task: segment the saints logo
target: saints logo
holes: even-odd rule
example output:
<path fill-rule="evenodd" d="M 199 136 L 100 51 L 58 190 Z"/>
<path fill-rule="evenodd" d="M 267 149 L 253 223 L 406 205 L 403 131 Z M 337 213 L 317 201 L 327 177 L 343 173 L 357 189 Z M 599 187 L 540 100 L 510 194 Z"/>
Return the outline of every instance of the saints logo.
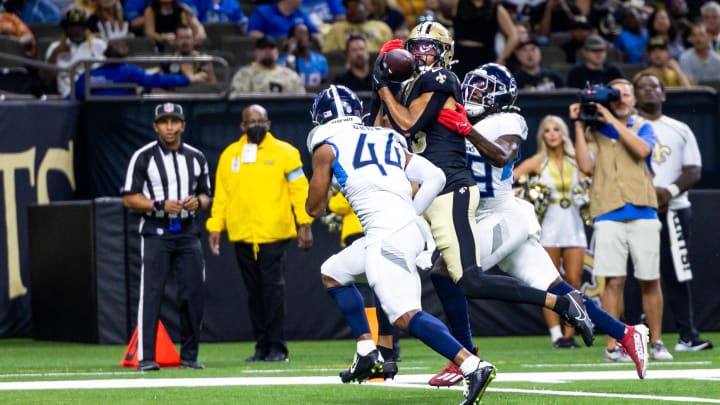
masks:
<path fill-rule="evenodd" d="M 441 73 L 439 73 L 436 77 L 435 79 L 438 83 L 443 84 L 445 83 L 446 79 L 447 78 L 445 74 Z"/>
<path fill-rule="evenodd" d="M 657 163 L 665 163 L 667 156 L 671 153 L 671 149 L 667 146 L 662 145 L 658 142 L 656 142 L 653 148 L 652 155 L 652 160 Z"/>

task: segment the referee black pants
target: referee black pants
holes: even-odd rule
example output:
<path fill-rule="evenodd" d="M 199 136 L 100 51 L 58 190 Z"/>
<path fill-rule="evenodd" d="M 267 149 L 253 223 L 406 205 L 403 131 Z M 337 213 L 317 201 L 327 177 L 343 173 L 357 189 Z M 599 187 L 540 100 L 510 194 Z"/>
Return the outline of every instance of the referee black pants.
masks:
<path fill-rule="evenodd" d="M 670 247 L 666 215 L 660 214 L 662 224 L 660 244 L 660 270 L 663 288 L 664 307 L 670 309 L 675 320 L 675 325 L 681 339 L 688 342 L 698 337 L 699 333 L 695 326 L 692 301 L 691 286 L 691 281 L 679 282 L 676 275 Z M 641 315 L 641 300 L 636 278 L 628 277 L 625 291 L 626 321 L 639 324 Z M 676 211 L 682 230 L 682 235 L 689 250 L 690 239 L 690 225 L 692 218 L 692 208 L 684 208 Z"/>
<path fill-rule="evenodd" d="M 177 299 L 180 310 L 181 342 L 181 359 L 191 361 L 197 360 L 200 333 L 204 310 L 204 258 L 200 240 L 197 234 L 187 234 L 156 236 L 152 235 L 141 235 L 142 261 L 138 315 L 138 360 L 155 360 L 155 345 L 158 321 L 167 277 L 174 270 L 177 286 Z"/>
<path fill-rule="evenodd" d="M 290 240 L 276 242 L 259 245 L 259 250 L 256 261 L 253 252 L 253 245 L 246 243 L 234 243 L 236 255 L 248 295 L 248 309 L 256 343 L 255 352 L 263 357 L 270 353 L 281 353 L 288 354 L 284 333 L 284 322 L 286 311 L 285 293 L 286 289 L 285 275 L 286 271 L 286 249 Z"/>

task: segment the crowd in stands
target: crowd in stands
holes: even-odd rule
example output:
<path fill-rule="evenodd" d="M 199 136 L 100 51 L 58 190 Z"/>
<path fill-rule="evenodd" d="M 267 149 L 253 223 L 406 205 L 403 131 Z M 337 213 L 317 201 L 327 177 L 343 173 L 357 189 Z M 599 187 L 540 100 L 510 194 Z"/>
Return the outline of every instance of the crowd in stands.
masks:
<path fill-rule="evenodd" d="M 650 72 L 658 76 L 666 87 L 717 86 L 720 81 L 720 4 L 714 1 L 650 0 L 502 0 L 89 0 L 4 0 L 0 14 L 0 52 L 42 60 L 61 68 L 58 72 L 28 69 L 28 79 L 41 83 L 33 92 L 69 96 L 73 81 L 83 70 L 82 65 L 72 73 L 66 69 L 82 59 L 103 59 L 108 40 L 128 40 L 129 55 L 214 55 L 226 58 L 231 68 L 231 97 L 260 93 L 314 93 L 328 83 L 343 83 L 355 91 L 369 90 L 371 64 L 383 44 L 392 38 L 406 39 L 412 26 L 431 19 L 448 25 L 455 41 L 454 70 L 461 79 L 465 72 L 489 61 L 504 64 L 517 76 L 521 90 L 546 91 L 564 87 L 581 88 L 587 83 L 604 83 L 619 77 L 631 79 L 640 72 Z M 199 68 L 188 62 L 175 72 L 170 73 L 197 74 Z M 204 77 L 210 84 L 221 81 L 209 71 Z M 0 68 L 8 63 L 0 58 Z"/>

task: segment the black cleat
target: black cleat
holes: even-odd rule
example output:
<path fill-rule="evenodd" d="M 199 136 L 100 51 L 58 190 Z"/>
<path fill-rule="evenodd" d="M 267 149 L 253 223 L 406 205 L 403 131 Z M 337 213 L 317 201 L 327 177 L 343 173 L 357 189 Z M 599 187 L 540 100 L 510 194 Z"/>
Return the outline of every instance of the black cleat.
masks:
<path fill-rule="evenodd" d="M 478 405 L 486 389 L 490 383 L 496 376 L 496 370 L 495 366 L 485 361 L 481 361 L 477 369 L 465 377 L 464 401 L 459 405 Z"/>
<path fill-rule="evenodd" d="M 181 363 L 181 367 L 185 368 L 198 369 L 205 369 L 205 367 L 203 363 L 199 362 L 196 360 L 182 360 Z"/>
<path fill-rule="evenodd" d="M 586 346 L 592 346 L 594 338 L 593 329 L 593 325 L 587 313 L 584 302 L 584 299 L 580 292 L 576 291 L 572 291 L 564 296 L 569 300 L 569 307 L 567 311 L 560 314 L 561 319 L 576 329 L 576 331 L 580 333 Z"/>
<path fill-rule="evenodd" d="M 398 371 L 397 363 L 394 361 L 385 361 L 383 364 L 383 371 L 374 373 L 369 377 L 370 379 L 381 378 L 385 380 L 392 379 L 397 375 Z"/>
<path fill-rule="evenodd" d="M 139 362 L 137 369 L 140 371 L 156 371 L 160 370 L 160 366 L 155 362 L 151 360 L 143 360 Z"/>
<path fill-rule="evenodd" d="M 367 354 L 369 355 L 362 356 L 357 353 L 356 352 L 352 366 L 347 370 L 340 372 L 340 377 L 343 383 L 357 381 L 358 383 L 362 383 L 375 374 L 383 374 L 384 363 L 380 359 L 379 351 L 376 349 Z"/>

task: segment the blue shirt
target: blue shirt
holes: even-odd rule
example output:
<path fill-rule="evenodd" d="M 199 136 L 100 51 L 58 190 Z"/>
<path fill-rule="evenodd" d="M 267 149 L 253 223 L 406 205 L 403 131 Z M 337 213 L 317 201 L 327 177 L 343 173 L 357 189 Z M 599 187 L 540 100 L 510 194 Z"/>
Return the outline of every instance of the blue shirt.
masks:
<path fill-rule="evenodd" d="M 301 6 L 301 10 L 310 16 L 315 16 L 325 23 L 332 23 L 337 16 L 345 16 L 345 9 L 341 1 L 342 0 L 302 0 Z"/>
<path fill-rule="evenodd" d="M 205 23 L 225 23 L 229 22 L 242 24 L 247 22 L 247 19 L 241 9 L 237 0 L 222 0 L 217 4 L 212 0 L 198 0 L 198 12 L 197 16 L 200 22 Z"/>
<path fill-rule="evenodd" d="M 318 30 L 314 23 L 310 20 L 309 16 L 299 9 L 287 16 L 281 13 L 276 3 L 257 7 L 250 16 L 247 31 L 259 31 L 270 37 L 277 38 L 286 38 L 291 27 L 298 24 L 302 23 L 306 25 L 311 33 L 317 33 Z"/>
<path fill-rule="evenodd" d="M 657 211 L 654 208 L 645 206 L 636 206 L 629 203 L 624 206 L 615 210 L 599 216 L 594 219 L 594 222 L 606 220 L 619 221 L 623 221 L 641 219 L 658 219 Z M 644 123 L 638 131 L 638 136 L 650 146 L 651 150 L 653 149 L 656 141 L 656 137 L 650 123 Z M 607 137 L 613 139 L 618 139 L 619 135 L 616 129 L 611 124 L 608 124 L 598 129 L 598 132 Z M 651 154 L 645 159 L 650 171 L 652 172 L 651 159 Z M 635 117 L 631 117 L 626 126 L 631 128 L 635 122 Z"/>
<path fill-rule="evenodd" d="M 107 64 L 90 71 L 90 77 L 91 83 L 96 84 L 127 83 L 134 83 L 146 88 L 180 87 L 190 85 L 188 77 L 182 74 L 165 74 L 161 73 L 153 74 L 148 74 L 141 68 L 135 65 L 127 64 Z M 131 95 L 135 94 L 135 90 L 131 88 L 110 88 L 106 89 L 98 89 L 92 90 L 92 95 Z M 75 84 L 76 94 L 76 98 L 80 99 L 84 99 L 85 95 L 85 72 L 78 77 Z"/>
<path fill-rule="evenodd" d="M 62 15 L 56 4 L 49 0 L 27 0 L 23 6 L 19 16 L 22 21 L 27 24 L 32 23 L 60 23 Z"/>
<path fill-rule="evenodd" d="M 294 69 L 302 78 L 305 86 L 317 86 L 321 84 L 323 80 L 328 77 L 328 66 L 326 58 L 321 54 L 311 51 L 308 60 L 296 57 Z M 281 55 L 278 61 L 278 65 L 284 65 L 292 69 L 294 68 L 286 62 L 289 55 Z"/>
<path fill-rule="evenodd" d="M 142 16 L 146 7 L 150 6 L 151 0 L 125 0 L 124 4 L 123 9 L 124 18 L 129 21 Z M 182 3 L 186 4 L 190 8 L 194 15 L 197 15 L 198 9 L 197 5 L 195 4 L 195 0 L 178 0 Z"/>
<path fill-rule="evenodd" d="M 648 30 L 644 28 L 641 35 L 640 35 L 624 30 L 620 33 L 615 42 L 615 46 L 618 51 L 625 53 L 628 57 L 627 63 L 640 64 L 644 62 L 645 49 L 649 38 Z"/>

